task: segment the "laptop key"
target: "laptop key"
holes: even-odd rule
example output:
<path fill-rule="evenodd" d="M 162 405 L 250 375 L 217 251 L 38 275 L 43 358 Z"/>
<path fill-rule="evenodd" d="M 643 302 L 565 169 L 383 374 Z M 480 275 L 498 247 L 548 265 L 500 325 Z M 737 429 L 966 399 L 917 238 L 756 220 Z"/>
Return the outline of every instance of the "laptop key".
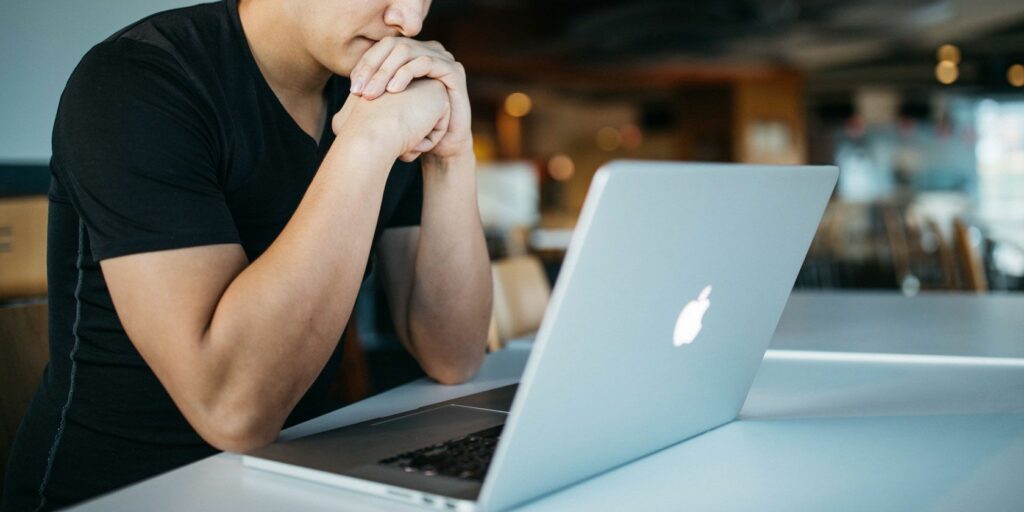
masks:
<path fill-rule="evenodd" d="M 503 426 L 497 426 L 441 443 L 406 452 L 379 460 L 378 464 L 397 467 L 406 472 L 417 472 L 425 476 L 445 475 L 451 477 L 482 482 L 488 468 L 501 433 Z"/>

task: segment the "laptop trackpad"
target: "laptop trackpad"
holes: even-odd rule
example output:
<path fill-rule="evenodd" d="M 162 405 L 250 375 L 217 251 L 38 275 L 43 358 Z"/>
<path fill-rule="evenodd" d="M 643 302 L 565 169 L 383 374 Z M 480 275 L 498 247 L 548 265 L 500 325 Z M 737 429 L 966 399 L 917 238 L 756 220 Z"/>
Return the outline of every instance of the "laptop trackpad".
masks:
<path fill-rule="evenodd" d="M 413 412 L 402 416 L 389 418 L 369 425 L 377 430 L 373 433 L 374 437 L 380 437 L 386 445 L 396 446 L 409 444 L 411 449 L 418 448 L 460 437 L 467 434 L 503 424 L 508 416 L 506 412 L 458 404 L 450 404 L 423 411 Z"/>

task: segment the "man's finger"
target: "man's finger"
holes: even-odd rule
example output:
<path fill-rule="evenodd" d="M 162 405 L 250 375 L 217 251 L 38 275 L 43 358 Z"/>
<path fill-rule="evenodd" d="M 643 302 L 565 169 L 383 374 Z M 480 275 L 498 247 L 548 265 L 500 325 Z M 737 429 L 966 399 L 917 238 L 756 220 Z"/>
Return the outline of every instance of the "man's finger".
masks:
<path fill-rule="evenodd" d="M 450 108 L 446 110 L 445 115 L 440 118 L 435 126 L 427 136 L 419 143 L 414 147 L 414 151 L 422 152 L 426 152 L 430 151 L 439 144 L 442 139 L 447 135 L 450 118 Z"/>
<path fill-rule="evenodd" d="M 410 61 L 398 69 L 386 87 L 387 92 L 396 93 L 403 91 L 414 79 L 427 76 L 435 65 L 434 59 L 428 56 L 420 56 Z"/>
<path fill-rule="evenodd" d="M 350 76 L 351 80 L 351 88 L 350 92 L 354 94 L 362 94 L 363 90 L 370 79 L 390 53 L 392 49 L 399 42 L 397 38 L 387 37 L 376 43 L 368 50 L 364 54 L 354 68 Z"/>
<path fill-rule="evenodd" d="M 413 150 L 420 153 L 429 151 L 436 145 L 436 141 L 434 141 L 429 138 L 425 138 L 416 145 Z"/>
<path fill-rule="evenodd" d="M 367 99 L 374 99 L 384 93 L 387 85 L 401 67 L 410 61 L 415 59 L 417 54 L 424 50 L 407 43 L 398 43 L 386 57 L 363 88 L 362 95 Z"/>

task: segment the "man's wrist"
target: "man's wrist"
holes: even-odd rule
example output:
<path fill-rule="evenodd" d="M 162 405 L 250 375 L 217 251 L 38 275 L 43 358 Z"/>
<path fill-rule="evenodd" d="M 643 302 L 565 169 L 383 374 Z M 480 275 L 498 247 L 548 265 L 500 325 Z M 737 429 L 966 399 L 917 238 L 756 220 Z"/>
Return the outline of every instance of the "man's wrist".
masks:
<path fill-rule="evenodd" d="M 421 156 L 423 171 L 424 194 L 437 197 L 446 196 L 459 197 L 472 196 L 475 202 L 476 188 L 476 158 L 472 153 L 448 157 L 440 157 L 429 153 Z"/>
<path fill-rule="evenodd" d="M 430 153 L 422 154 L 421 161 L 425 172 L 430 172 L 447 174 L 453 172 L 471 172 L 475 171 L 476 165 L 476 159 L 471 150 L 464 153 L 452 156 L 440 156 Z"/>
<path fill-rule="evenodd" d="M 401 137 L 396 137 L 399 128 L 398 124 L 385 119 L 378 119 L 371 122 L 348 122 L 348 115 L 344 121 L 339 122 L 337 116 L 343 114 L 339 112 L 336 116 L 333 128 L 335 132 L 335 145 L 344 144 L 362 150 L 377 152 L 382 156 L 392 161 L 398 158 L 402 151 L 401 142 Z M 367 101 L 357 97 L 353 98 L 348 101 Z"/>
<path fill-rule="evenodd" d="M 367 132 L 349 133 L 343 131 L 338 133 L 324 160 L 324 164 L 334 167 L 340 166 L 348 169 L 348 173 L 357 173 L 368 172 L 375 175 L 379 173 L 385 180 L 389 173 L 380 171 L 389 171 L 397 157 L 398 150 L 388 145 L 388 138 L 379 137 Z"/>

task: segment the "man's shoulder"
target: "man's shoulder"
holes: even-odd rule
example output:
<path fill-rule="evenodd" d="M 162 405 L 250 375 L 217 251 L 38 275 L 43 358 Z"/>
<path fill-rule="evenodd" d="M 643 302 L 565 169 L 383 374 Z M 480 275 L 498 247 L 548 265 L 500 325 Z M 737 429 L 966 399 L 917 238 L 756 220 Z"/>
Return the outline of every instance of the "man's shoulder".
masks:
<path fill-rule="evenodd" d="M 116 32 L 90 49 L 81 60 L 72 76 L 87 77 L 116 75 L 120 78 L 135 76 L 142 79 L 154 73 L 169 72 L 196 78 L 214 71 L 214 67 L 232 57 L 232 53 L 237 51 L 233 44 L 234 40 L 232 23 L 224 2 L 214 2 L 160 12 L 142 19 Z"/>
<path fill-rule="evenodd" d="M 61 96 L 58 108 L 58 125 L 64 111 L 87 109 L 100 112 L 118 105 L 123 105 L 138 97 L 159 98 L 170 89 L 190 89 L 190 74 L 172 54 L 159 47 L 126 39 L 108 39 L 92 47 L 82 58 L 71 74 Z"/>
<path fill-rule="evenodd" d="M 223 81 L 224 63 L 230 61 L 236 52 L 232 23 L 224 2 L 214 2 L 161 12 L 142 19 L 120 30 L 91 48 L 83 57 L 73 72 L 64 91 L 61 103 L 74 103 L 77 99 L 96 100 L 150 89 L 152 93 L 169 89 L 182 93 L 196 90 L 198 84 Z"/>
<path fill-rule="evenodd" d="M 203 4 L 154 14 L 119 31 L 91 48 L 83 57 L 70 76 L 59 101 L 52 139 L 54 160 L 63 163 L 65 154 L 78 155 L 84 146 L 104 143 L 109 139 L 129 140 L 142 138 L 146 132 L 165 137 L 176 130 L 206 136 L 214 132 L 206 128 L 216 121 L 218 113 L 208 93 L 212 88 L 225 86 L 224 72 L 210 55 L 219 51 L 207 41 L 211 38 L 230 39 L 222 33 L 231 27 L 224 4 Z M 139 126 L 149 126 L 145 133 L 139 133 Z"/>
<path fill-rule="evenodd" d="M 119 41 L 133 41 L 161 49 L 173 55 L 189 58 L 194 52 L 206 52 L 217 49 L 216 42 L 230 39 L 225 37 L 232 28 L 229 13 L 224 2 L 213 2 L 159 12 L 142 19 L 114 33 L 101 44 Z"/>

